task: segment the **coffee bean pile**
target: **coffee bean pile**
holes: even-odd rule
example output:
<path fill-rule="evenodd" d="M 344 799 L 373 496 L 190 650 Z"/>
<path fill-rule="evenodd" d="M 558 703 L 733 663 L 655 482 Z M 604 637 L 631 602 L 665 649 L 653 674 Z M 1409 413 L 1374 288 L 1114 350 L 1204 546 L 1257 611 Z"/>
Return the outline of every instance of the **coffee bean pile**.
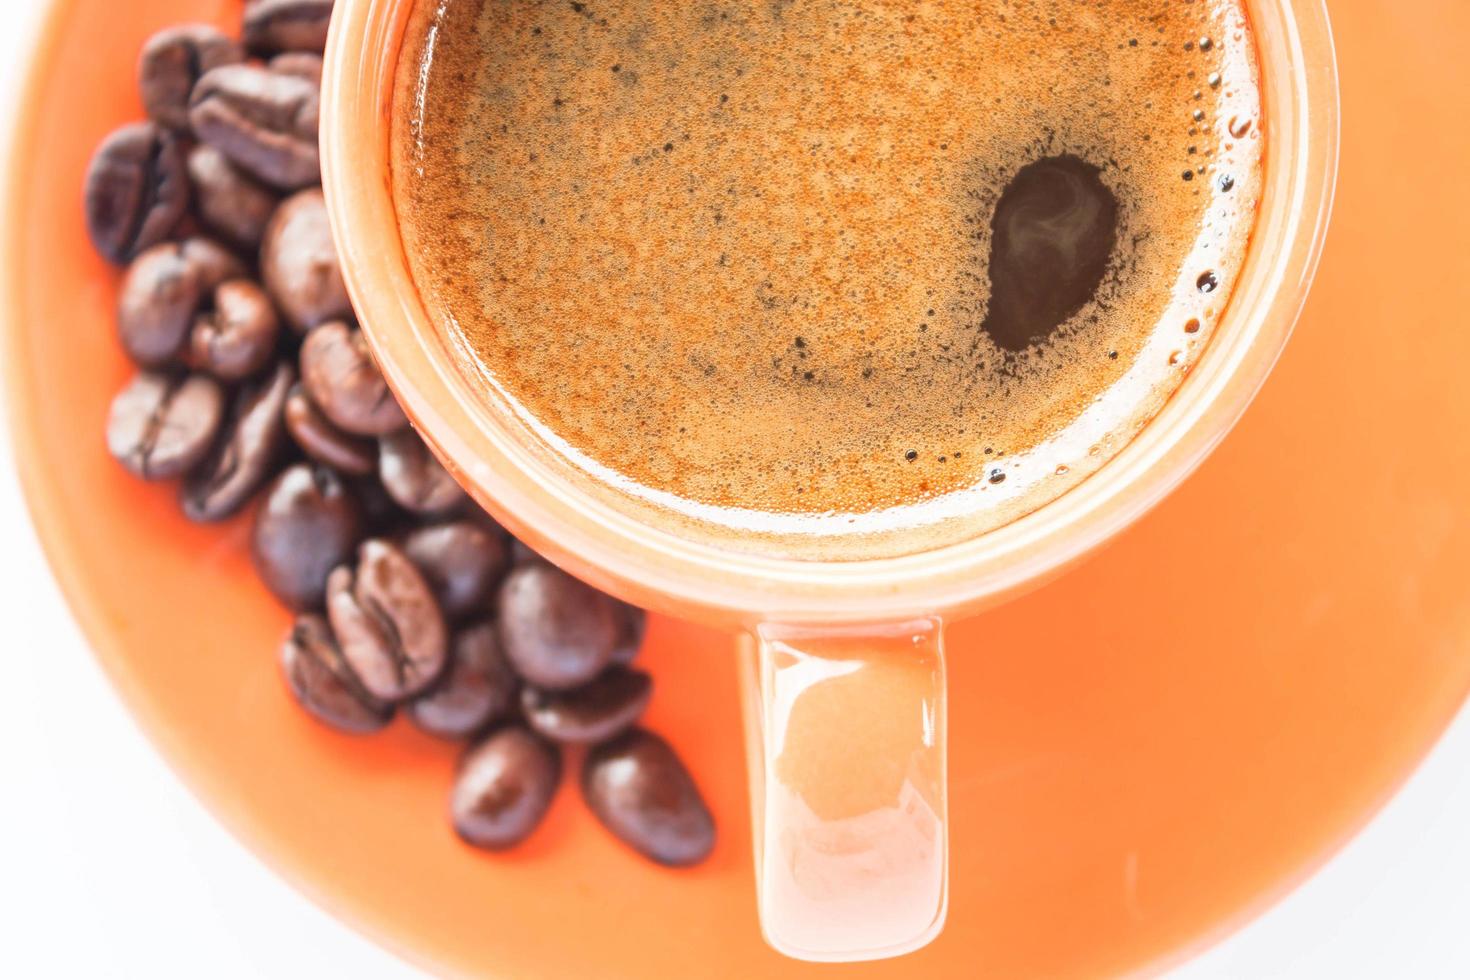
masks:
<path fill-rule="evenodd" d="M 449 802 L 454 829 L 466 842 L 489 850 L 514 846 L 533 832 L 558 790 L 566 747 L 586 747 L 580 786 L 588 807 L 613 834 L 653 861 L 682 866 L 702 861 L 714 844 L 713 820 L 686 767 L 662 738 L 636 726 L 652 695 L 652 677 L 633 665 L 642 642 L 646 614 L 580 582 L 539 558 L 476 507 L 413 429 L 389 390 L 355 319 L 340 271 L 320 184 L 317 132 L 321 59 L 332 0 L 246 0 L 239 40 L 207 24 L 165 28 L 145 43 L 137 75 L 148 120 L 123 126 L 102 140 L 86 173 L 85 212 L 91 238 L 101 256 L 125 269 L 117 303 L 117 337 L 138 371 L 113 401 L 106 425 L 107 450 L 133 475 L 148 481 L 177 481 L 182 512 L 193 522 L 224 522 L 253 505 L 251 555 L 262 582 L 296 617 L 278 652 L 287 688 L 307 713 L 338 731 L 363 734 L 379 731 L 400 712 L 426 734 L 468 743 Z"/>

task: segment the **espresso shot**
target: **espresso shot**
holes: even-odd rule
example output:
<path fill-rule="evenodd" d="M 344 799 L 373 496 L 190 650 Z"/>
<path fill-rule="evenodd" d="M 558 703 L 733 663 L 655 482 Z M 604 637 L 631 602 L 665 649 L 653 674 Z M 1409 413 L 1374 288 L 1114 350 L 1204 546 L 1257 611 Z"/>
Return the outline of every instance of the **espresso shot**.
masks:
<path fill-rule="evenodd" d="M 1256 57 L 1243 10 L 1235 3 L 1127 2 L 1098 9 L 1060 2 L 660 4 L 639 0 L 551 3 L 446 0 L 418 5 L 400 58 L 392 138 L 393 188 L 407 255 L 427 311 L 465 353 L 466 367 L 570 464 L 656 515 L 735 548 L 814 558 L 879 558 L 966 540 L 1035 509 L 1097 470 L 1159 409 L 1204 351 L 1247 251 L 1259 196 L 1261 153 Z"/>

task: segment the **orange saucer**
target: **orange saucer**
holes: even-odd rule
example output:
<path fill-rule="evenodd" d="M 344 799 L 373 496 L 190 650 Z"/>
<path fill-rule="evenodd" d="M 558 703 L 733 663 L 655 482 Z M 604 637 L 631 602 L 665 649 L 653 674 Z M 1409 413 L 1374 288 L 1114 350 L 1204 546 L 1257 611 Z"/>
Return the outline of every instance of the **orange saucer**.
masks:
<path fill-rule="evenodd" d="M 1470 185 L 1456 176 L 1470 149 L 1454 108 L 1470 77 L 1461 47 L 1470 33 L 1470 8 L 1460 0 L 1334 2 L 1344 99 L 1341 183 L 1333 228 L 1307 312 L 1277 371 L 1236 432 L 1182 489 L 1104 553 L 1051 585 L 951 633 L 952 892 L 948 930 L 929 948 L 902 960 L 842 968 L 849 977 L 1087 976 L 1159 968 L 1242 923 L 1320 863 L 1386 799 L 1440 732 L 1470 687 L 1470 250 Z M 56 573 L 108 673 L 173 766 L 240 838 L 321 903 L 388 946 L 438 972 L 506 976 L 802 976 L 834 971 L 781 959 L 762 945 L 756 923 L 732 641 L 667 619 L 653 623 L 647 659 L 660 682 L 649 722 L 680 746 L 707 792 L 723 834 L 712 861 L 691 873 L 649 868 L 587 818 L 569 786 L 529 847 L 503 858 L 461 847 L 443 817 L 454 752 L 399 723 L 382 736 L 357 740 L 325 732 L 288 702 L 273 657 L 287 617 L 253 580 L 240 520 L 223 530 L 187 525 L 168 489 L 135 484 L 102 451 L 105 406 L 129 372 L 109 325 L 117 275 L 91 254 L 82 225 L 79 190 L 90 149 L 105 131 L 141 114 L 131 80 L 140 41 L 169 21 L 236 18 L 238 0 L 57 0 L 46 23 L 22 106 L 5 216 L 5 365 L 21 476 Z"/>

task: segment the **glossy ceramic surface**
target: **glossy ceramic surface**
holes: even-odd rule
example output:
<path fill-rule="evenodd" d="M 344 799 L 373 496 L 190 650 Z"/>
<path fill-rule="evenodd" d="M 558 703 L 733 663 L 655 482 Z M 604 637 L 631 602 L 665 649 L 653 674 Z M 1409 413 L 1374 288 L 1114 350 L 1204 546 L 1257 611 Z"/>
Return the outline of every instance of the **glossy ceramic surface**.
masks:
<path fill-rule="evenodd" d="M 1087 976 L 1153 968 L 1240 923 L 1322 860 L 1387 797 L 1442 728 L 1470 685 L 1470 445 L 1470 402 L 1461 379 L 1470 355 L 1470 248 L 1462 232 L 1470 185 L 1443 176 L 1470 148 L 1452 108 L 1470 80 L 1461 49 L 1470 10 L 1458 0 L 1332 2 L 1345 102 L 1342 165 L 1334 227 L 1307 311 L 1277 370 L 1236 431 L 1180 490 L 1102 553 L 1055 583 L 949 632 L 951 876 L 948 928 L 932 945 L 907 959 L 843 968 L 850 976 Z M 129 80 L 138 43 L 157 26 L 182 19 L 233 19 L 236 0 L 59 0 L 51 14 L 21 111 L 5 214 L 5 366 L 18 461 L 38 527 L 63 586 L 110 676 L 170 761 L 233 830 L 308 893 L 380 941 L 438 971 L 475 975 L 804 976 L 824 969 L 783 960 L 762 944 L 756 923 L 734 660 L 722 635 L 664 619 L 654 620 L 647 657 L 660 682 L 649 721 L 684 750 L 721 823 L 722 839 L 709 865 L 685 874 L 647 867 L 608 838 L 564 788 L 548 823 L 519 854 L 489 858 L 458 845 L 442 817 L 454 752 L 401 725 L 359 741 L 320 730 L 287 700 L 273 658 L 286 618 L 252 578 L 240 521 L 223 530 L 188 526 L 167 488 L 136 485 L 101 450 L 105 405 L 128 373 L 109 326 L 117 277 L 87 247 L 79 210 L 81 176 L 94 141 L 140 111 Z"/>
<path fill-rule="evenodd" d="M 802 639 L 762 643 L 761 683 L 747 686 L 752 725 L 751 788 L 761 931 L 773 948 L 798 959 L 829 962 L 877 959 L 914 951 L 940 933 L 947 913 L 947 843 L 943 673 L 919 652 L 943 647 L 938 619 L 921 643 L 899 622 L 960 617 L 993 607 L 1082 556 L 1135 520 L 1193 470 L 1239 417 L 1278 357 L 1304 302 L 1325 233 L 1336 172 L 1338 94 L 1330 30 L 1321 0 L 1260 0 L 1249 5 L 1261 67 L 1261 112 L 1241 138 L 1269 143 L 1251 251 L 1221 309 L 1206 303 L 1200 313 L 1216 321 L 1205 355 L 1151 422 L 1097 472 L 1062 496 L 1001 528 L 922 553 L 863 560 L 803 560 L 764 551 L 727 548 L 608 497 L 595 479 L 552 450 L 477 371 L 468 370 L 445 331 L 428 313 L 409 268 L 390 183 L 389 136 L 382 119 L 393 112 L 404 30 L 416 0 L 338 0 L 325 59 L 321 112 L 322 180 L 347 286 L 380 366 L 419 431 L 477 500 L 556 563 L 632 602 L 703 624 L 759 623 L 760 634 L 803 623 Z"/>

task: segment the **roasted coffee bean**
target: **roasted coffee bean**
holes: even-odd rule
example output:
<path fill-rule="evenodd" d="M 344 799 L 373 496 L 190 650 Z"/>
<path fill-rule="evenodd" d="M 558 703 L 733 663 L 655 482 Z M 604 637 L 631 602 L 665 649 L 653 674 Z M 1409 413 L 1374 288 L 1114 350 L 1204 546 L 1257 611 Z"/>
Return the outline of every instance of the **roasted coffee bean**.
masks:
<path fill-rule="evenodd" d="M 109 452 L 133 474 L 148 481 L 180 477 L 206 456 L 223 418 L 225 399 L 223 388 L 212 379 L 202 374 L 180 375 L 141 372 L 113 399 L 105 432 Z"/>
<path fill-rule="evenodd" d="M 425 694 L 406 704 L 405 713 L 417 726 L 428 734 L 447 739 L 470 738 L 508 715 L 515 704 L 519 681 L 503 656 L 493 624 L 487 620 L 466 626 L 455 633 L 451 643 L 449 666 L 442 681 Z"/>
<path fill-rule="evenodd" d="M 196 522 L 211 522 L 226 519 L 242 508 L 272 474 L 286 441 L 284 423 L 284 402 L 294 379 L 294 370 L 286 363 L 279 363 L 274 370 L 247 384 L 238 392 L 221 440 L 206 461 L 190 475 L 182 487 L 181 502 L 185 515 Z"/>
<path fill-rule="evenodd" d="M 527 723 L 538 733 L 557 742 L 571 744 L 591 744 L 607 740 L 633 725 L 643 713 L 652 695 L 652 679 L 648 674 L 615 664 L 589 683 L 567 691 L 544 691 L 530 686 L 521 691 L 521 707 Z"/>
<path fill-rule="evenodd" d="M 281 664 L 289 689 L 301 706 L 316 718 L 331 727 L 348 733 L 365 734 L 380 730 L 392 719 L 393 707 L 372 697 L 361 685 L 346 664 L 325 618 L 317 614 L 306 614 L 297 617 L 281 646 L 280 654 Z"/>
<path fill-rule="evenodd" d="M 573 688 L 593 680 L 610 663 L 622 626 L 616 601 L 545 562 L 533 562 L 513 568 L 499 591 L 499 625 L 502 644 L 512 665 L 527 682 L 548 690 Z"/>
<path fill-rule="evenodd" d="M 508 554 L 503 539 L 478 522 L 467 519 L 420 527 L 404 535 L 402 549 L 419 568 L 432 588 L 445 616 L 452 621 L 479 615 L 487 615 L 492 611 L 495 591 L 508 566 Z"/>
<path fill-rule="evenodd" d="M 280 323 L 268 296 L 255 282 L 244 279 L 233 279 L 220 284 L 214 291 L 211 310 L 195 318 L 189 341 L 189 361 L 192 366 L 205 370 L 226 381 L 240 380 L 257 372 L 269 362 L 275 353 Z"/>
<path fill-rule="evenodd" d="M 317 86 L 321 85 L 323 70 L 323 60 L 321 55 L 305 51 L 289 51 L 272 57 L 268 64 L 271 71 L 283 74 L 295 75 L 308 81 Z"/>
<path fill-rule="evenodd" d="M 290 324 L 301 332 L 330 320 L 350 318 L 353 312 L 340 271 L 322 192 L 315 188 L 293 195 L 279 206 L 265 232 L 261 252 L 261 278 Z"/>
<path fill-rule="evenodd" d="M 214 68 L 243 61 L 245 56 L 242 45 L 212 26 L 205 24 L 187 24 L 166 28 L 153 35 L 144 45 L 139 62 L 139 86 L 146 113 L 161 126 L 177 131 L 188 130 L 188 103 L 193 87 L 203 73 Z"/>
<path fill-rule="evenodd" d="M 615 836 L 653 861 L 670 866 L 689 866 L 704 860 L 713 848 L 715 831 L 713 819 L 687 769 L 664 739 L 645 730 L 634 729 L 591 749 L 584 764 L 581 781 L 583 796 L 592 812 Z"/>
<path fill-rule="evenodd" d="M 288 50 L 314 51 L 319 53 L 324 50 L 328 26 L 332 12 L 333 0 L 247 0 L 243 18 L 243 36 L 246 43 L 252 50 L 265 52 Z"/>
<path fill-rule="evenodd" d="M 159 366 L 174 360 L 185 344 L 204 291 L 197 266 L 189 261 L 179 243 L 170 242 L 154 246 L 137 257 L 128 268 L 119 293 L 116 321 L 119 337 L 125 350 L 135 362 L 145 366 Z"/>
<path fill-rule="evenodd" d="M 541 821 L 550 806 L 561 777 L 562 762 L 558 748 L 519 726 L 500 728 L 463 757 L 451 795 L 450 810 L 455 831 L 467 844 L 498 851 L 524 841 Z"/>
<path fill-rule="evenodd" d="M 253 252 L 259 248 L 267 225 L 279 202 L 278 194 L 240 170 L 218 149 L 208 144 L 197 144 L 187 155 L 187 169 L 198 214 L 205 224 L 231 242 Z"/>
<path fill-rule="evenodd" d="M 363 535 L 363 521 L 357 501 L 338 475 L 326 467 L 297 463 L 287 468 L 274 480 L 255 513 L 252 535 L 252 556 L 257 572 L 269 590 L 293 610 L 319 609 L 324 601 L 327 576 L 334 568 L 351 560 L 353 550 Z"/>
<path fill-rule="evenodd" d="M 221 66 L 203 74 L 190 97 L 189 121 L 197 138 L 220 149 L 232 162 L 272 186 L 290 190 L 320 182 L 318 143 L 319 87 L 297 76 L 273 72 L 261 65 L 240 64 Z"/>
<path fill-rule="evenodd" d="M 356 565 L 341 565 L 327 579 L 327 613 L 347 662 L 371 694 L 384 700 L 397 701 L 422 693 L 438 679 L 447 662 L 448 640 L 446 623 L 423 576 L 401 550 L 382 539 L 369 539 L 359 547 Z"/>
<path fill-rule="evenodd" d="M 379 477 L 384 487 L 397 503 L 416 514 L 427 515 L 441 515 L 457 509 L 468 502 L 464 491 L 428 448 L 419 435 L 410 428 L 404 428 L 379 439 Z"/>
<path fill-rule="evenodd" d="M 626 603 L 618 602 L 622 617 L 622 626 L 612 657 L 613 662 L 626 665 L 635 660 L 642 647 L 647 627 L 647 615 L 645 611 Z"/>
<path fill-rule="evenodd" d="M 305 338 L 300 351 L 300 366 L 303 385 L 311 399 L 333 424 L 350 433 L 358 435 L 380 435 L 407 427 L 408 421 L 384 380 L 361 332 L 342 321 L 331 321 L 315 328 Z"/>
<path fill-rule="evenodd" d="M 151 122 L 128 124 L 109 134 L 93 153 L 85 179 L 84 206 L 89 234 L 96 250 L 111 263 L 122 265 L 149 247 L 163 241 L 178 224 L 188 207 L 189 191 L 182 143 L 172 134 Z"/>
<path fill-rule="evenodd" d="M 332 424 L 315 405 L 299 383 L 289 394 L 285 408 L 285 422 L 288 431 L 298 446 L 311 458 L 350 476 L 366 476 L 375 474 L 377 466 L 377 446 L 373 440 L 348 434 Z"/>
<path fill-rule="evenodd" d="M 170 242 L 157 245 L 140 254 L 128 268 L 120 289 L 116 317 L 117 330 L 124 349 L 135 362 L 145 367 L 158 367 L 175 360 L 184 348 L 197 311 L 218 274 L 242 275 L 244 270 L 239 261 L 218 246 L 203 239 L 191 239 L 183 243 Z"/>

